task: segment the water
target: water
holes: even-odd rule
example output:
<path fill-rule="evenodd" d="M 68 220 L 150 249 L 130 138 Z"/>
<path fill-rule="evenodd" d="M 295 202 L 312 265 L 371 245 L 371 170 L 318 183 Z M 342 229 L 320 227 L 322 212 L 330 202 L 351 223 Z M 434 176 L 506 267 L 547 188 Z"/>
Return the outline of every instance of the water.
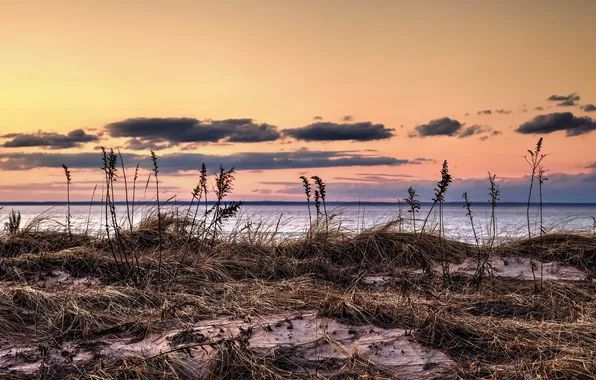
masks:
<path fill-rule="evenodd" d="M 272 231 L 277 229 L 279 237 L 295 237 L 304 233 L 308 224 L 309 216 L 306 205 L 293 203 L 283 204 L 248 204 L 242 206 L 242 212 L 234 219 L 225 224 L 224 232 L 229 233 L 240 230 L 253 232 L 259 229 Z M 328 213 L 333 216 L 331 220 L 331 228 L 339 228 L 354 232 L 381 225 L 399 217 L 400 210 L 397 204 L 363 204 L 328 205 Z M 596 204 L 581 205 L 567 204 L 546 204 L 543 209 L 543 224 L 547 231 L 561 231 L 594 232 L 594 223 L 592 216 L 596 216 Z M 31 205 L 7 205 L 0 209 L 0 226 L 6 222 L 11 209 L 20 210 L 22 217 L 21 226 L 36 218 L 44 219 L 41 228 L 64 229 L 66 210 L 66 205 L 49 206 Z M 526 206 L 522 204 L 503 204 L 496 209 L 497 229 L 500 238 L 511 238 L 527 236 Z M 461 204 L 445 204 L 444 209 L 444 231 L 449 238 L 470 242 L 474 241 L 469 218 Z M 71 210 L 73 229 L 98 233 L 103 232 L 104 207 L 98 203 L 90 207 L 86 205 L 72 205 Z M 478 237 L 483 241 L 488 239 L 491 208 L 488 204 L 472 204 L 474 223 Z M 395 227 L 404 231 L 412 231 L 411 214 L 407 212 L 407 205 L 402 205 L 403 222 Z M 539 209 L 533 206 L 531 210 L 531 229 L 534 234 L 539 233 Z M 138 222 L 143 216 L 155 210 L 154 206 L 136 206 L 134 223 Z M 430 208 L 430 204 L 423 204 L 416 221 L 416 229 L 419 231 Z M 126 213 L 126 205 L 116 205 L 121 227 L 128 227 L 128 222 L 124 217 Z M 425 230 L 437 230 L 438 213 L 434 210 L 429 219 Z M 178 210 L 182 216 L 186 211 L 186 207 L 179 203 Z M 175 210 L 172 204 L 164 210 Z M 312 208 L 313 218 L 316 211 Z"/>

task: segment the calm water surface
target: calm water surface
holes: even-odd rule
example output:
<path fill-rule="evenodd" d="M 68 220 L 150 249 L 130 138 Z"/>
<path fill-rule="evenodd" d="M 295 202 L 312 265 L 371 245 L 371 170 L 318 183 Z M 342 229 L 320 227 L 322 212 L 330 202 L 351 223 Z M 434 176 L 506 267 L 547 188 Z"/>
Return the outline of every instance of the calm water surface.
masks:
<path fill-rule="evenodd" d="M 224 232 L 231 232 L 249 228 L 253 231 L 259 228 L 278 229 L 278 237 L 289 237 L 298 236 L 304 233 L 308 224 L 309 216 L 306 205 L 294 204 L 245 204 L 240 215 L 224 225 Z M 351 231 L 357 231 L 386 223 L 391 220 L 398 219 L 400 215 L 400 207 L 395 204 L 350 204 L 348 205 L 328 205 L 328 212 L 333 216 L 331 225 Z M 543 224 L 549 231 L 566 230 L 593 232 L 595 223 L 592 216 L 596 216 L 596 205 L 557 205 L 544 205 L 543 212 Z M 36 218 L 44 218 L 42 228 L 62 228 L 65 222 L 66 206 L 8 205 L 0 209 L 0 223 L 3 225 L 12 209 L 19 210 L 22 216 L 22 225 Z M 509 204 L 499 206 L 496 211 L 498 233 L 501 238 L 527 236 L 526 206 L 521 204 Z M 469 242 L 473 241 L 470 222 L 461 204 L 445 204 L 444 209 L 445 233 L 452 238 Z M 72 223 L 76 229 L 99 233 L 103 230 L 104 207 L 97 203 L 91 207 L 78 205 L 71 207 Z M 489 205 L 477 203 L 472 205 L 475 227 L 481 238 L 487 238 L 491 211 Z M 137 223 L 142 217 L 154 211 L 156 207 L 146 206 L 137 206 L 133 223 Z M 531 207 L 531 228 L 534 233 L 539 231 L 539 211 L 537 207 Z M 412 230 L 411 215 L 402 205 L 401 215 L 405 220 L 401 225 L 402 230 Z M 418 231 L 431 206 L 424 204 L 417 217 L 416 226 Z M 127 226 L 128 221 L 124 219 L 127 206 L 117 205 L 117 213 L 121 216 L 121 226 Z M 426 228 L 436 228 L 439 214 L 433 210 Z M 178 203 L 179 214 L 186 212 L 186 207 Z M 175 209 L 171 205 L 167 210 Z"/>

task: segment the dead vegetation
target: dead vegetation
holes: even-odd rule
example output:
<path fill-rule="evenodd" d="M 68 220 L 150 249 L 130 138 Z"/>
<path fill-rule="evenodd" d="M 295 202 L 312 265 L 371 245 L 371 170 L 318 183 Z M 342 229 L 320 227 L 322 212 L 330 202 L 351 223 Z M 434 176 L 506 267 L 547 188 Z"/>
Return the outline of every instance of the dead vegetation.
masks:
<path fill-rule="evenodd" d="M 537 292 L 529 278 L 517 278 L 499 270 L 529 257 L 528 241 L 515 241 L 494 247 L 490 261 L 496 269 L 479 285 L 473 282 L 478 247 L 433 236 L 399 232 L 389 225 L 353 235 L 336 233 L 324 226 L 321 233 L 309 233 L 301 240 L 249 244 L 241 239 L 217 240 L 208 246 L 177 231 L 167 216 L 161 241 L 157 235 L 158 224 L 145 223 L 136 230 L 120 232 L 124 249 L 134 249 L 139 261 L 138 279 L 123 279 L 105 240 L 76 235 L 23 231 L 0 238 L 0 378 L 70 378 L 109 379 L 348 378 L 358 376 L 380 378 L 592 378 L 596 373 L 596 310 L 594 274 L 596 242 L 592 236 L 545 235 L 542 259 L 586 274 L 571 280 L 545 276 L 543 289 Z M 451 267 L 450 281 L 444 281 L 442 260 Z M 470 271 L 460 269 L 470 261 Z M 160 281 L 160 248 L 162 257 Z"/>

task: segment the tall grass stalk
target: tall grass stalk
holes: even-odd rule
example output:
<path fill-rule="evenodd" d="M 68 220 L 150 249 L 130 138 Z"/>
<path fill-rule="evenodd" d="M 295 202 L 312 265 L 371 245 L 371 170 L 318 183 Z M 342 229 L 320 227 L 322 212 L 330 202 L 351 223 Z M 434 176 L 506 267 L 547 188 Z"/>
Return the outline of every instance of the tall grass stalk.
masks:
<path fill-rule="evenodd" d="M 480 243 L 479 238 L 476 231 L 474 223 L 472 209 L 469 200 L 467 192 L 463 192 L 462 199 L 464 199 L 464 204 L 463 206 L 466 211 L 466 216 L 469 218 L 474 238 L 477 251 L 477 265 L 475 273 L 473 279 L 476 284 L 480 284 L 484 276 L 484 267 L 481 254 Z"/>
<path fill-rule="evenodd" d="M 224 222 L 237 214 L 240 210 L 242 202 L 231 202 L 227 205 L 222 202 L 233 190 L 234 175 L 235 171 L 234 167 L 226 171 L 221 165 L 220 169 L 215 179 L 215 200 L 213 217 L 209 229 L 212 229 L 212 238 L 211 242 L 214 243 L 219 234 L 221 233 Z"/>
<path fill-rule="evenodd" d="M 111 189 L 110 210 L 112 225 L 119 253 L 123 260 L 125 265 L 126 271 L 125 277 L 127 278 L 130 276 L 132 267 L 128 259 L 128 253 L 124 246 L 121 235 L 121 228 L 119 224 L 115 206 L 115 193 L 114 184 L 117 180 L 117 169 L 118 155 L 111 148 L 108 156 L 109 174 L 109 180 Z"/>
<path fill-rule="evenodd" d="M 157 204 L 158 226 L 159 247 L 158 268 L 158 284 L 162 285 L 161 284 L 162 261 L 163 245 L 162 229 L 161 208 L 159 196 L 159 181 L 158 174 L 159 170 L 157 158 L 155 152 L 151 149 L 151 158 L 153 165 L 153 171 L 155 179 L 156 187 L 156 200 Z"/>
<path fill-rule="evenodd" d="M 449 172 L 447 160 L 444 160 L 441 171 L 441 180 L 437 183 L 437 187 L 435 189 L 435 195 L 433 199 L 433 203 L 425 219 L 418 239 L 420 239 L 423 235 L 426 224 L 435 206 L 439 203 L 439 240 L 442 241 L 443 237 L 441 233 L 443 231 L 443 203 L 445 199 L 444 197 L 449 186 L 452 181 L 452 177 Z M 450 282 L 449 265 L 445 257 L 441 261 L 443 272 L 443 277 L 446 282 Z M 426 269 L 430 272 L 430 267 Z M 443 251 L 446 251 L 445 246 Z"/>
<path fill-rule="evenodd" d="M 424 221 L 421 230 L 420 235 L 421 237 L 424 232 L 425 227 L 435 206 L 440 202 L 442 203 L 444 200 L 444 195 L 446 192 L 450 183 L 452 182 L 452 178 L 448 171 L 448 165 L 447 160 L 445 160 L 442 167 L 441 174 L 441 179 L 438 183 L 435 189 L 435 197 L 432 199 L 433 203 Z M 441 223 L 441 214 L 439 223 Z"/>
<path fill-rule="evenodd" d="M 200 172 L 200 177 L 198 187 L 198 198 L 191 225 L 189 233 L 189 240 L 193 234 L 196 221 L 202 196 L 204 196 L 205 202 L 206 207 L 204 217 L 206 217 L 207 209 L 207 171 L 206 166 L 203 162 Z M 204 225 L 204 219 L 203 221 L 203 227 Z"/>
<path fill-rule="evenodd" d="M 130 233 L 133 229 L 133 225 L 131 211 L 129 203 L 128 186 L 126 174 L 124 161 L 119 149 L 118 150 L 118 157 L 119 155 L 121 165 L 124 184 L 126 203 L 127 213 L 127 220 L 128 218 Z"/>
<path fill-rule="evenodd" d="M 531 170 L 531 174 L 529 190 L 526 213 L 527 220 L 528 236 L 530 247 L 530 263 L 532 274 L 536 289 L 537 289 L 537 280 L 535 271 L 534 254 L 534 250 L 532 238 L 530 215 L 531 199 L 537 172 L 545 156 L 542 152 L 542 148 L 543 138 L 541 137 L 537 143 L 534 150 L 527 150 L 530 156 L 524 156 L 525 161 L 527 162 Z"/>
<path fill-rule="evenodd" d="M 133 189 L 132 193 L 131 212 L 130 214 L 131 218 L 131 224 L 134 225 L 135 205 L 136 185 L 136 184 L 138 177 L 139 168 L 139 164 L 138 162 L 135 169 L 135 173 L 133 179 Z"/>
<path fill-rule="evenodd" d="M 546 230 L 543 224 L 543 188 L 544 182 L 549 179 L 545 176 L 546 170 L 541 164 L 538 169 L 537 177 L 539 185 L 539 207 L 540 229 L 540 267 L 541 271 L 540 276 L 540 289 L 543 289 L 544 262 L 543 258 L 544 250 L 544 237 Z"/>
<path fill-rule="evenodd" d="M 488 174 L 488 178 L 490 186 L 489 191 L 491 210 L 490 223 L 490 232 L 489 251 L 492 251 L 496 238 L 497 234 L 497 227 L 496 212 L 497 203 L 500 199 L 500 192 L 499 185 L 496 181 L 496 175 L 492 175 L 489 171 Z"/>
<path fill-rule="evenodd" d="M 109 219 L 110 205 L 111 176 L 110 159 L 107 152 L 104 147 L 101 147 L 102 153 L 102 157 L 103 165 L 102 170 L 104 171 L 106 188 L 105 197 L 105 225 L 106 237 L 110 251 L 113 257 L 115 263 L 119 264 L 118 269 L 120 272 L 122 277 L 124 278 L 124 268 L 121 267 L 121 265 L 124 261 L 120 252 L 117 253 L 111 238 L 110 229 Z"/>
<path fill-rule="evenodd" d="M 67 210 L 66 221 L 67 233 L 72 237 L 71 224 L 70 200 L 70 190 L 71 178 L 71 174 L 67 166 L 63 164 L 62 165 L 66 178 L 67 192 Z"/>
<path fill-rule="evenodd" d="M 413 233 L 416 234 L 416 228 L 415 224 L 416 216 L 415 218 L 416 213 L 419 213 L 421 207 L 420 204 L 419 200 L 417 199 L 418 195 L 415 190 L 415 189 L 410 186 L 407 191 L 409 196 L 405 199 L 410 208 L 408 211 L 412 216 L 412 221 Z"/>
<path fill-rule="evenodd" d="M 317 191 L 315 191 L 315 195 L 318 192 L 319 197 L 322 202 L 325 221 L 325 224 L 326 238 L 328 237 L 329 227 L 329 220 L 327 211 L 326 206 L 326 185 L 322 179 L 318 176 L 312 176 L 311 179 L 313 179 L 317 187 Z M 320 210 L 320 205 L 319 208 Z"/>
<path fill-rule="evenodd" d="M 308 235 L 309 239 L 311 238 L 312 220 L 311 209 L 310 205 L 311 191 L 311 186 L 309 180 L 304 176 L 299 176 L 302 181 L 303 186 L 307 203 L 308 214 L 309 218 L 309 222 Z"/>
<path fill-rule="evenodd" d="M 322 214 L 321 211 L 321 207 L 320 194 L 318 190 L 316 189 L 315 188 L 314 195 L 314 203 L 316 211 L 317 217 L 317 225 L 318 223 L 320 218 Z"/>

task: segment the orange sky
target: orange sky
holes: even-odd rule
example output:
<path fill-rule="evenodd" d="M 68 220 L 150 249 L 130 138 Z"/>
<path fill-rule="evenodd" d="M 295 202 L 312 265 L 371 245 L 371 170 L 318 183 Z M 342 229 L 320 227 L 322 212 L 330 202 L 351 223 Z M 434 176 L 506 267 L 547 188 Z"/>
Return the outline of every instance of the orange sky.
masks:
<path fill-rule="evenodd" d="M 287 152 L 304 147 L 312 151 L 377 150 L 366 154 L 412 160 L 419 157 L 435 160 L 420 164 L 268 170 L 259 173 L 239 171 L 235 194 L 242 199 L 296 199 L 296 195 L 282 192 L 287 185 L 267 185 L 260 182 L 296 182 L 299 173 L 319 174 L 330 183 L 352 182 L 368 173 L 409 175 L 419 180 L 436 180 L 442 160 L 448 159 L 455 178 L 470 180 L 485 177 L 488 169 L 502 177 L 520 177 L 528 173 L 522 155 L 540 136 L 515 133 L 514 128 L 540 114 L 571 111 L 575 116 L 596 118 L 596 113 L 583 112 L 581 105 L 596 104 L 596 30 L 594 1 L 378 1 L 195 1 L 61 2 L 38 1 L 0 4 L 0 135 L 43 132 L 67 133 L 79 128 L 91 133 L 101 132 L 106 124 L 136 117 L 214 119 L 249 118 L 285 129 L 311 125 L 314 115 L 341 125 L 343 116 L 352 115 L 355 122 L 370 122 L 394 129 L 396 135 L 388 140 L 309 142 L 285 138 L 281 141 L 256 143 L 203 144 L 185 152 L 226 155 L 238 152 Z M 544 135 L 550 173 L 573 175 L 592 172 L 585 167 L 595 161 L 596 131 L 568 138 L 562 130 Z M 63 199 L 62 187 L 40 185 L 63 180 L 60 167 L 0 171 L 0 201 Z M 480 142 L 479 136 L 408 138 L 416 126 L 447 116 L 467 126 L 478 124 L 503 132 Z M 10 137 L 0 138 L 0 164 L 7 161 L 5 154 L 41 152 L 56 154 L 96 152 L 96 146 L 123 147 L 127 139 L 113 139 L 104 134 L 101 139 L 78 148 L 56 150 L 39 147 L 1 147 Z M 195 177 L 164 173 L 164 181 L 184 198 L 194 184 Z M 74 182 L 101 183 L 99 155 L 97 168 L 73 169 Z M 579 93 L 580 99 L 574 107 L 558 107 L 546 97 Z M 360 195 L 367 199 L 388 199 L 364 187 Z M 75 199 L 88 200 L 91 189 L 75 190 Z M 180 145 L 157 152 L 162 156 L 182 151 Z M 355 199 L 338 190 L 333 200 Z M 397 185 L 395 197 L 400 197 L 406 182 Z M 483 109 L 493 110 L 492 115 L 476 115 Z M 512 110 L 511 114 L 495 114 L 496 109 Z M 275 195 L 257 190 L 283 190 Z M 131 153 L 148 155 L 148 151 Z"/>

